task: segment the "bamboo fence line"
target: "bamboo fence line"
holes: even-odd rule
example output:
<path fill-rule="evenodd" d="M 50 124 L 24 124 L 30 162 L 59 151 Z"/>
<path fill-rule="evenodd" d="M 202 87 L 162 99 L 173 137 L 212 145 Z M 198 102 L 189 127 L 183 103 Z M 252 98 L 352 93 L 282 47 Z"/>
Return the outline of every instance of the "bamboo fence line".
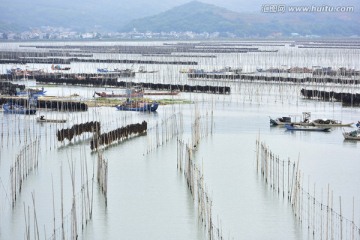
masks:
<path fill-rule="evenodd" d="M 99 153 L 97 159 L 97 180 L 100 187 L 101 191 L 104 195 L 105 199 L 105 203 L 107 206 L 107 196 L 108 178 L 108 160 L 104 158 L 100 152 Z"/>
<path fill-rule="evenodd" d="M 204 227 L 206 234 L 207 238 L 212 240 L 215 239 L 224 239 L 222 229 L 219 224 L 215 224 L 212 209 L 212 200 L 210 195 L 209 195 L 207 187 L 204 182 L 204 177 L 202 172 L 194 161 L 193 154 L 195 150 L 181 140 L 177 140 L 177 158 L 178 166 L 177 164 L 178 171 L 184 175 L 186 179 L 188 188 L 195 203 L 197 208 L 198 219 Z"/>
<path fill-rule="evenodd" d="M 339 212 L 335 211 L 333 191 L 330 191 L 329 184 L 327 187 L 326 200 L 324 201 L 324 193 L 321 189 L 321 199 L 316 199 L 316 184 L 310 190 L 310 182 L 308 185 L 307 190 L 303 183 L 304 179 L 303 174 L 299 169 L 299 162 L 296 163 L 289 160 L 282 160 L 269 149 L 264 143 L 257 139 L 256 144 L 256 151 L 257 171 L 262 177 L 266 185 L 280 196 L 287 198 L 292 207 L 294 215 L 302 226 L 306 228 L 309 234 L 315 239 L 349 239 L 351 240 L 360 239 L 360 228 L 355 224 L 354 209 L 354 198 L 353 201 L 353 214 L 352 219 L 346 218 L 342 212 L 341 197 L 339 197 Z"/>
<path fill-rule="evenodd" d="M 58 218 L 56 216 L 55 198 L 53 180 L 52 182 L 53 226 L 49 236 L 47 237 L 45 225 L 44 226 L 44 239 L 78 239 L 80 234 L 85 228 L 88 223 L 92 218 L 93 208 L 93 199 L 94 169 L 94 165 L 91 177 L 91 171 L 88 170 L 88 163 L 85 152 L 85 148 L 80 150 L 80 161 L 77 161 L 72 157 L 69 158 L 68 163 L 69 170 L 72 188 L 71 190 L 72 194 L 71 200 L 71 208 L 67 215 L 64 216 L 64 201 L 63 172 L 63 167 L 61 164 L 60 173 L 60 194 L 61 196 L 59 201 L 61 205 L 59 209 Z M 35 202 L 34 196 L 33 194 L 34 221 L 30 216 L 31 211 L 29 205 L 26 209 L 24 202 L 25 226 L 25 239 L 40 239 L 40 236 L 36 217 Z M 77 162 L 80 166 L 80 170 L 76 171 L 75 162 Z M 79 181 L 78 185 L 75 181 Z"/>
<path fill-rule="evenodd" d="M 197 103 L 195 104 L 194 117 L 193 122 L 191 126 L 192 138 L 192 147 L 196 148 L 200 140 L 205 137 L 209 136 L 209 134 L 213 134 L 214 124 L 213 109 L 211 109 L 211 112 L 206 111 L 206 113 L 202 115 L 200 113 L 198 104 Z"/>
<path fill-rule="evenodd" d="M 148 136 L 148 145 L 146 153 L 149 153 L 154 150 L 164 145 L 172 139 L 182 134 L 183 132 L 183 117 L 182 113 L 178 112 L 180 113 L 175 113 L 166 118 L 159 123 L 157 120 L 156 124 L 152 127 L 148 129 L 148 131 L 150 133 L 155 131 L 155 134 L 150 134 L 146 135 Z"/>
<path fill-rule="evenodd" d="M 38 167 L 40 139 L 38 138 L 32 142 L 27 145 L 22 149 L 20 151 L 15 160 L 13 165 L 10 168 L 11 195 L 12 203 L 12 207 L 14 207 L 16 202 L 17 197 L 20 193 L 22 189 L 22 185 L 25 180 L 32 171 Z"/>
<path fill-rule="evenodd" d="M 224 239 L 222 229 L 219 223 L 217 225 L 214 221 L 212 209 L 212 200 L 210 195 L 209 195 L 207 187 L 204 182 L 204 177 L 201 170 L 194 161 L 194 154 L 197 146 L 202 138 L 209 135 L 209 129 L 212 135 L 213 117 L 213 110 L 211 113 L 211 129 L 209 126 L 208 112 L 205 117 L 201 117 L 197 107 L 195 107 L 194 122 L 191 127 L 192 129 L 192 142 L 190 145 L 179 139 L 177 141 L 177 168 L 180 173 L 184 174 L 189 190 L 197 207 L 198 219 L 204 227 L 208 239 Z M 205 125 L 203 122 L 205 118 Z"/>
<path fill-rule="evenodd" d="M 81 231 L 83 231 L 88 223 L 92 219 L 93 207 L 93 194 L 94 172 L 91 178 L 89 176 L 88 168 L 86 159 L 82 158 L 80 162 L 80 181 L 81 185 L 79 186 L 80 190 L 76 193 L 76 175 L 75 162 L 72 160 L 69 161 L 69 169 L 72 187 L 71 208 L 69 212 L 65 215 L 64 214 L 63 183 L 63 168 L 61 165 L 61 193 L 60 202 L 61 206 L 60 211 L 60 219 L 57 219 L 55 215 L 55 206 L 54 187 L 52 187 L 53 205 L 53 227 L 48 237 L 46 231 L 44 224 L 44 239 L 49 239 L 53 240 L 58 239 L 72 239 L 74 240 L 79 238 Z M 25 230 L 25 238 L 29 240 L 32 239 L 40 239 L 40 235 L 36 216 L 35 201 L 34 193 L 32 193 L 33 201 L 33 221 L 30 215 L 31 215 L 30 206 L 26 208 L 24 202 Z"/>

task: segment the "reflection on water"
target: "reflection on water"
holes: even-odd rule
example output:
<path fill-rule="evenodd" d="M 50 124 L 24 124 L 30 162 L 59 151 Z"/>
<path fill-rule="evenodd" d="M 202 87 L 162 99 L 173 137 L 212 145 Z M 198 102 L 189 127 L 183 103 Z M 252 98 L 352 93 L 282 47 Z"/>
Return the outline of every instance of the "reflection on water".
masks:
<path fill-rule="evenodd" d="M 303 99 L 298 95 L 302 85 L 286 85 L 251 83 L 221 83 L 232 86 L 232 95 L 221 95 L 182 93 L 172 98 L 192 100 L 195 104 L 160 106 L 157 112 L 153 114 L 116 111 L 115 107 L 102 107 L 79 113 L 62 113 L 39 110 L 39 114 L 68 119 L 66 124 L 38 124 L 33 116 L 2 115 L 0 119 L 0 174 L 1 178 L 0 195 L 0 239 L 22 239 L 25 233 L 25 221 L 24 208 L 33 211 L 32 194 L 34 194 L 37 220 L 41 230 L 40 238 L 52 236 L 55 215 L 56 237 L 61 238 L 61 185 L 63 185 L 63 203 L 65 230 L 71 229 L 72 188 L 69 167 L 73 162 L 76 174 L 75 193 L 79 193 L 85 160 L 89 178 L 95 177 L 93 192 L 93 217 L 79 232 L 81 239 L 203 239 L 207 236 L 197 215 L 197 206 L 189 192 L 185 178 L 177 170 L 177 146 L 175 137 L 149 152 L 149 146 L 154 146 L 156 139 L 166 136 L 167 132 L 159 127 L 168 117 L 175 113 L 183 117 L 184 133 L 178 136 L 186 142 L 190 141 L 196 106 L 203 115 L 213 111 L 214 121 L 214 133 L 200 141 L 194 154 L 195 161 L 203 170 L 206 185 L 213 201 L 213 215 L 226 236 L 235 239 L 303 239 L 310 238 L 295 218 L 287 200 L 267 188 L 256 172 L 255 151 L 255 140 L 260 137 L 281 159 L 290 159 L 299 162 L 305 185 L 316 186 L 316 194 L 321 198 L 321 192 L 325 192 L 329 183 L 334 195 L 334 206 L 338 206 L 338 196 L 342 197 L 342 210 L 349 219 L 352 215 L 352 200 L 354 196 L 355 206 L 360 206 L 359 184 L 360 155 L 357 142 L 343 140 L 341 128 L 335 128 L 330 132 L 298 132 L 286 131 L 284 127 L 269 127 L 269 116 L 274 117 L 300 114 L 305 111 L 312 113 L 312 118 L 331 118 L 349 122 L 356 122 L 360 116 L 358 108 L 344 108 L 338 103 L 326 103 Z M 75 138 L 74 143 L 56 141 L 56 131 L 76 124 L 94 120 L 102 122 L 102 133 L 133 123 L 147 121 L 149 130 L 146 135 L 133 138 L 106 148 L 103 154 L 109 163 L 107 207 L 96 181 L 96 164 L 97 154 L 91 153 L 89 142 L 93 135 L 85 134 Z M 40 135 L 39 167 L 26 178 L 14 208 L 11 207 L 11 182 L 8 172 L 22 148 Z M 46 86 L 49 95 L 66 96 L 76 93 L 82 98 L 91 98 L 97 88 L 72 86 Z M 156 66 L 160 71 L 158 76 L 165 81 L 191 81 L 178 74 L 178 66 Z M 225 55 L 202 63 L 201 67 L 217 65 L 230 62 Z M 77 211 L 83 207 L 80 196 L 77 201 Z M 233 56 L 242 60 L 250 56 Z M 86 68 L 79 64 L 80 69 Z"/>

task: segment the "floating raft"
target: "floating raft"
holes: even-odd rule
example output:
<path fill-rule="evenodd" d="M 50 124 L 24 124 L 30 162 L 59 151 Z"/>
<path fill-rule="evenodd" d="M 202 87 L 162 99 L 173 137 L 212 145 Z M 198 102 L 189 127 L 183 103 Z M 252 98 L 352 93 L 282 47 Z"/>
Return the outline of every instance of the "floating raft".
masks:
<path fill-rule="evenodd" d="M 37 102 L 36 108 L 41 108 L 54 110 L 61 111 L 72 111 L 70 112 L 79 111 L 87 111 L 88 109 L 88 105 L 84 103 L 80 102 L 68 101 L 49 99 L 45 100 L 38 99 Z M 0 100 L 0 105 L 10 102 L 18 104 L 22 106 L 28 106 L 28 99 L 26 98 L 12 97 L 1 97 Z"/>
<path fill-rule="evenodd" d="M 217 80 L 219 79 L 228 80 L 232 80 L 259 81 L 278 82 L 301 83 L 324 83 L 347 84 L 360 84 L 360 79 L 345 79 L 333 77 L 306 77 L 302 78 L 298 77 L 292 77 L 270 76 L 259 75 L 245 74 L 238 74 L 216 73 L 188 73 L 188 77 L 194 79 L 213 79 Z"/>
<path fill-rule="evenodd" d="M 301 89 L 301 94 L 305 97 L 309 99 L 319 99 L 327 101 L 337 101 L 347 105 L 360 105 L 360 94 L 356 93 L 339 93 L 332 91 L 325 91 L 313 90 Z"/>
<path fill-rule="evenodd" d="M 111 63 L 132 64 L 156 64 L 179 65 L 198 65 L 198 63 L 194 61 L 167 61 L 145 60 L 123 59 L 93 59 L 73 58 L 19 58 L 15 59 L 0 59 L 0 64 L 26 64 L 30 63 L 51 64 L 70 64 L 73 62 L 77 62 L 100 63 Z"/>
<path fill-rule="evenodd" d="M 230 94 L 231 90 L 229 86 L 216 86 L 204 85 L 206 86 L 198 85 L 187 85 L 169 84 L 155 83 L 133 82 L 119 81 L 116 79 L 86 79 L 82 80 L 62 78 L 36 77 L 37 82 L 47 84 L 66 84 L 70 85 L 91 86 L 101 87 L 108 86 L 126 88 L 129 86 L 141 85 L 144 89 L 155 90 L 178 91 L 185 92 L 204 93 L 223 94 Z"/>

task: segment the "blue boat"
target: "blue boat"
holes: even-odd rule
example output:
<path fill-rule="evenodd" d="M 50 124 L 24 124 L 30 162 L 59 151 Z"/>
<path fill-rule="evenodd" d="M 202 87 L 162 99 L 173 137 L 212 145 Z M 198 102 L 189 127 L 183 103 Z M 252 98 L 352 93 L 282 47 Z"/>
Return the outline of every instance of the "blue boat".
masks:
<path fill-rule="evenodd" d="M 127 101 L 120 105 L 116 106 L 117 109 L 121 111 L 132 111 L 149 112 L 153 112 L 157 110 L 159 104 L 156 102 L 149 103 L 141 101 L 131 101 L 127 100 Z"/>
<path fill-rule="evenodd" d="M 36 109 L 29 108 L 25 108 L 25 107 L 18 104 L 12 103 L 11 102 L 3 104 L 3 107 L 4 113 L 11 114 L 17 114 L 34 115 L 36 113 Z"/>
<path fill-rule="evenodd" d="M 292 131 L 313 131 L 328 132 L 332 129 L 331 128 L 327 128 L 313 127 L 309 126 L 311 127 L 305 127 L 297 126 L 293 124 L 285 124 L 286 129 Z"/>

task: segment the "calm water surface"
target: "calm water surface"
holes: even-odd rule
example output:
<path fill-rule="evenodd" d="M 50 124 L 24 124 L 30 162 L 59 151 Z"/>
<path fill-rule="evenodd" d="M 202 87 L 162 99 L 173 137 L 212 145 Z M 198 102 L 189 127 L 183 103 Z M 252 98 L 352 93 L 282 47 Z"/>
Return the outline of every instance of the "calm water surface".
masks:
<path fill-rule="evenodd" d="M 60 239 L 61 179 L 61 168 L 63 173 L 64 209 L 66 233 L 69 237 L 72 194 L 69 164 L 74 162 L 76 174 L 76 193 L 80 192 L 81 178 L 81 165 L 86 162 L 90 178 L 95 170 L 95 175 L 92 219 L 83 229 L 79 228 L 80 239 L 206 239 L 206 235 L 197 215 L 197 206 L 188 190 L 185 177 L 177 171 L 177 142 L 176 137 L 156 148 L 156 126 L 174 114 L 183 116 L 184 132 L 178 137 L 187 142 L 191 142 L 191 126 L 194 122 L 195 106 L 202 115 L 214 113 L 214 132 L 201 139 L 194 156 L 195 161 L 202 169 L 206 185 L 213 202 L 213 217 L 222 230 L 225 237 L 231 239 L 309 239 L 308 233 L 294 217 L 291 206 L 288 201 L 269 189 L 256 171 L 255 142 L 259 136 L 280 159 L 299 160 L 305 186 L 316 184 L 317 194 L 326 193 L 328 185 L 333 192 L 335 210 L 339 209 L 337 202 L 338 196 L 342 197 L 342 211 L 351 220 L 353 199 L 357 214 L 360 206 L 359 177 L 360 162 L 359 143 L 343 140 L 341 127 L 328 133 L 314 132 L 289 132 L 282 128 L 269 126 L 269 116 L 274 117 L 298 115 L 305 111 L 312 113 L 312 118 L 331 118 L 354 123 L 360 119 L 359 108 L 343 107 L 338 103 L 326 103 L 300 98 L 299 90 L 304 86 L 248 83 L 219 83 L 232 86 L 232 94 L 227 96 L 204 94 L 182 93 L 174 98 L 193 100 L 194 104 L 160 106 L 156 114 L 121 112 L 109 107 L 90 108 L 88 112 L 78 113 L 62 113 L 39 110 L 39 114 L 68 119 L 67 124 L 37 124 L 34 116 L 19 116 L 2 114 L 0 118 L 1 142 L 0 151 L 0 239 L 23 239 L 25 235 L 25 220 L 24 207 L 33 215 L 32 193 L 35 197 L 35 206 L 41 239 L 50 238 L 54 227 L 54 208 L 56 235 Z M 149 129 L 147 135 L 133 138 L 107 148 L 103 153 L 109 164 L 107 206 L 96 181 L 96 154 L 91 152 L 89 145 L 90 133 L 77 138 L 75 144 L 57 143 L 56 130 L 92 120 L 101 121 L 103 133 L 131 123 L 147 121 Z M 40 139 L 38 168 L 29 174 L 24 182 L 15 206 L 11 207 L 11 184 L 9 170 L 21 148 L 36 138 Z M 76 87 L 56 87 L 46 86 L 49 95 L 60 96 L 77 93 L 83 98 L 91 98 L 95 89 Z M 148 66 L 161 69 L 157 76 L 163 81 L 193 81 L 178 73 L 179 66 Z M 228 58 L 219 56 L 217 60 L 202 63 L 201 67 L 216 64 L 222 66 L 229 62 Z M 234 57 L 239 63 L 250 56 L 238 55 Z M 135 78 L 139 80 L 155 81 L 155 76 Z M 271 55 L 265 53 L 264 60 L 269 65 Z M 297 59 L 303 59 L 304 52 L 299 50 Z M 254 65 L 261 58 L 252 56 Z M 77 210 L 81 210 L 81 201 L 77 201 Z M 358 226 L 359 214 L 354 215 Z M 295 62 L 293 54 L 288 61 Z M 338 62 L 345 60 L 339 57 Z"/>

